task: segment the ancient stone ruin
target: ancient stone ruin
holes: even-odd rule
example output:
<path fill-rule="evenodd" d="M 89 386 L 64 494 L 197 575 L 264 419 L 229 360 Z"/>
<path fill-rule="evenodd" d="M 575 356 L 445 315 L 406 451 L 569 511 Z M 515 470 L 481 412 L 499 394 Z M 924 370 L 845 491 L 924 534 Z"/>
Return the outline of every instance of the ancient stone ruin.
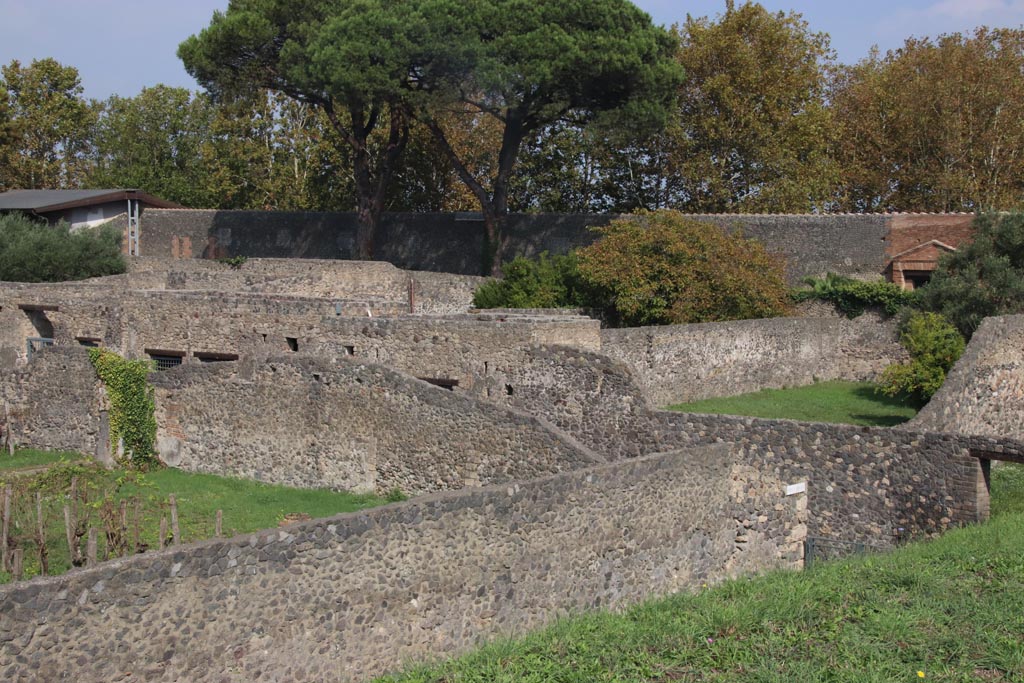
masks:
<path fill-rule="evenodd" d="M 196 259 L 135 258 L 127 275 L 54 285 L 0 284 L 0 394 L 4 432 L 18 445 L 81 450 L 109 459 L 104 390 L 87 358 L 87 347 L 102 345 L 127 357 L 153 359 L 159 455 L 170 466 L 300 486 L 382 491 L 397 487 L 414 497 L 405 502 L 237 537 L 174 547 L 0 588 L 0 674 L 7 680 L 158 680 L 359 680 L 423 658 L 458 653 L 488 638 L 538 627 L 569 611 L 629 605 L 647 597 L 776 567 L 800 568 L 808 536 L 889 547 L 905 537 L 923 537 L 988 518 L 988 461 L 1024 458 L 1022 316 L 987 320 L 933 405 L 903 428 L 884 429 L 670 412 L 658 408 L 668 403 L 828 379 L 869 379 L 903 356 L 892 323 L 868 316 L 851 321 L 834 315 L 625 330 L 602 330 L 597 321 L 568 311 L 471 311 L 471 296 L 479 277 L 400 270 L 387 263 L 252 258 L 239 266 Z"/>

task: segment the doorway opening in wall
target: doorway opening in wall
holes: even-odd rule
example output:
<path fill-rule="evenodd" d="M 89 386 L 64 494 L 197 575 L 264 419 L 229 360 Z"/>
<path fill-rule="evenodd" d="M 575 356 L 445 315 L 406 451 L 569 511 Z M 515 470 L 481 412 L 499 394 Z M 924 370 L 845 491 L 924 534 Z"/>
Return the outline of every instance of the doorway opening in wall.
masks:
<path fill-rule="evenodd" d="M 154 363 L 155 370 L 160 371 L 167 370 L 182 365 L 186 353 L 182 351 L 145 349 L 145 352 Z"/>
<path fill-rule="evenodd" d="M 917 290 L 929 283 L 933 274 L 932 271 L 903 271 L 905 289 L 912 290 Z"/>

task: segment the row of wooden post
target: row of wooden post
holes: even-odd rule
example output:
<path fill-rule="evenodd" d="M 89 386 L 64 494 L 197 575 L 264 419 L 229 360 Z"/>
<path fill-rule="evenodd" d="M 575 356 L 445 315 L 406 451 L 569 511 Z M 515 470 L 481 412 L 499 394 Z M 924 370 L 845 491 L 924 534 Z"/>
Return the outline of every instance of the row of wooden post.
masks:
<path fill-rule="evenodd" d="M 77 476 L 71 478 L 70 503 L 63 506 L 66 540 L 73 566 L 94 566 L 98 560 L 98 530 L 92 526 L 86 531 L 78 526 Z M 10 573 L 15 581 L 22 579 L 24 567 L 24 549 L 18 548 L 10 549 L 10 528 L 14 495 L 12 486 L 9 482 L 4 488 L 0 511 L 0 569 Z M 41 492 L 35 492 L 36 522 L 34 532 L 41 574 L 46 576 L 49 572 L 48 555 Z M 169 499 L 171 545 L 180 544 L 181 538 L 176 495 L 170 494 Z M 142 502 L 136 499 L 132 542 L 130 549 L 133 555 L 141 548 L 140 530 L 142 515 Z M 127 554 L 130 548 L 127 543 L 128 521 L 128 500 L 121 500 L 119 512 L 120 535 L 124 543 L 123 551 Z M 167 546 L 168 530 L 168 518 L 162 515 L 160 522 L 158 548 L 163 549 Z M 217 509 L 215 519 L 215 537 L 221 537 L 223 530 L 223 511 Z M 86 535 L 86 551 L 83 559 L 80 538 Z M 108 534 L 108 555 L 111 538 Z"/>

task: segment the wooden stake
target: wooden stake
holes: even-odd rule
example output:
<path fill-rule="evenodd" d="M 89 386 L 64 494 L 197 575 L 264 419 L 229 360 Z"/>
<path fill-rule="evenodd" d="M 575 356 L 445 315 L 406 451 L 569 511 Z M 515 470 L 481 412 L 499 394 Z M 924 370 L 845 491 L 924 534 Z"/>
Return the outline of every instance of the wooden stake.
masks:
<path fill-rule="evenodd" d="M 92 567 L 96 566 L 96 529 L 89 529 L 89 539 L 86 543 L 85 548 L 85 567 Z"/>
<path fill-rule="evenodd" d="M 180 542 L 180 534 L 177 505 L 175 495 L 171 494 L 169 498 L 171 521 L 172 543 L 177 546 Z"/>
<path fill-rule="evenodd" d="M 158 547 L 161 551 L 165 548 L 166 544 L 167 531 L 168 527 L 167 518 L 162 516 L 160 521 L 159 534 L 159 543 Z"/>
<path fill-rule="evenodd" d="M 64 505 L 63 510 L 65 523 L 66 539 L 68 545 L 70 558 L 73 566 L 76 566 L 75 559 L 78 553 L 76 551 L 76 537 L 74 531 L 74 526 L 71 517 L 71 511 L 69 505 Z"/>
<path fill-rule="evenodd" d="M 48 575 L 48 553 L 41 492 L 36 492 L 36 502 L 37 524 L 36 532 L 37 536 L 38 557 L 42 576 Z"/>
<path fill-rule="evenodd" d="M 132 552 L 136 553 L 140 551 L 141 543 L 142 506 L 141 498 L 136 498 L 135 502 L 133 520 L 134 529 L 133 530 Z"/>
<path fill-rule="evenodd" d="M 11 573 L 14 581 L 21 581 L 23 574 L 23 563 L 24 551 L 21 547 L 14 549 Z"/>
<path fill-rule="evenodd" d="M 8 545 L 13 493 L 12 486 L 9 482 L 4 489 L 2 511 L 2 525 L 0 525 L 0 567 L 5 571 L 10 571 L 11 568 L 9 550 Z"/>
<path fill-rule="evenodd" d="M 216 511 L 215 524 L 215 537 L 222 537 L 222 530 L 223 512 L 221 508 Z"/>

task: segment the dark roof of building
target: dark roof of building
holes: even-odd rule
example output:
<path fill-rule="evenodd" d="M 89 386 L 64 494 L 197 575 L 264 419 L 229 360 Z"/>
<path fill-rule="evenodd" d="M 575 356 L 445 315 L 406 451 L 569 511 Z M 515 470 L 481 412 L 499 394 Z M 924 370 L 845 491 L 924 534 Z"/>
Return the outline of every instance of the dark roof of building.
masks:
<path fill-rule="evenodd" d="M 157 208 L 184 208 L 177 204 L 161 199 L 136 189 L 96 189 L 94 190 L 12 190 L 0 194 L 0 211 L 9 210 L 19 210 L 45 213 L 87 206 L 131 199 L 136 200 Z"/>

